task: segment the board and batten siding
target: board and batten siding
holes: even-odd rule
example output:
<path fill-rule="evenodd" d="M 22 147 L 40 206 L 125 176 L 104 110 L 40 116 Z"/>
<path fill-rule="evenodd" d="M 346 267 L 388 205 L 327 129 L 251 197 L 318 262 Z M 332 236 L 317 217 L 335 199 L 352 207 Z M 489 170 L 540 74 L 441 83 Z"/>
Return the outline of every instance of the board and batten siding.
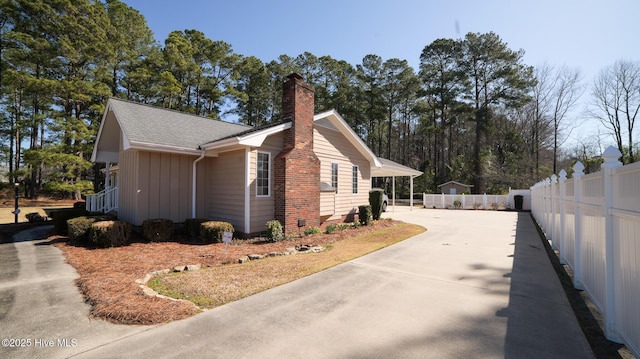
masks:
<path fill-rule="evenodd" d="M 197 188 L 198 217 L 214 220 L 225 221 L 231 223 L 236 231 L 242 231 L 244 227 L 244 199 L 245 165 L 244 159 L 245 149 L 220 153 L 218 157 L 208 157 L 197 164 L 198 178 Z"/>
<path fill-rule="evenodd" d="M 275 157 L 283 150 L 283 132 L 267 137 L 260 148 L 255 148 L 250 151 L 250 202 L 251 232 L 261 232 L 267 230 L 266 222 L 275 219 L 274 208 L 274 201 L 273 190 L 274 186 L 273 166 Z M 256 177 L 257 179 L 257 156 L 258 152 L 267 152 L 271 154 L 270 173 L 269 196 L 262 196 L 258 197 L 256 194 L 257 188 Z"/>
<path fill-rule="evenodd" d="M 136 223 L 137 219 L 136 216 L 137 212 L 138 200 L 137 192 L 138 186 L 138 151 L 122 151 L 122 144 L 119 156 L 119 175 L 118 206 L 118 219 L 131 223 Z"/>
<path fill-rule="evenodd" d="M 180 223 L 191 216 L 191 164 L 195 160 L 194 156 L 158 152 L 138 151 L 125 151 L 121 154 L 120 173 L 121 188 L 126 190 L 119 193 L 119 217 L 135 225 L 141 225 L 144 220 L 162 218 L 169 219 L 176 223 Z"/>
<path fill-rule="evenodd" d="M 338 163 L 338 188 L 337 193 L 321 193 L 321 215 L 325 216 L 333 213 L 328 219 L 338 219 L 344 215 L 356 213 L 359 205 L 367 205 L 371 186 L 370 162 L 351 144 L 341 132 L 322 126 L 315 126 L 314 133 L 314 146 L 315 152 L 321 163 L 321 182 L 331 183 L 331 163 Z M 352 165 L 358 166 L 358 194 L 352 194 Z"/>

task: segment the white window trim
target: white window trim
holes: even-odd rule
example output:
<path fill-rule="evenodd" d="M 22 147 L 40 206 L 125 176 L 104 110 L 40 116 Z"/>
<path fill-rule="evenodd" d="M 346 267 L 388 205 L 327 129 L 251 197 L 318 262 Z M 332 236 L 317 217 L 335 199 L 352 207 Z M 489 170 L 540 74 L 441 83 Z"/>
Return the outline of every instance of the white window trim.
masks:
<path fill-rule="evenodd" d="M 335 191 L 336 195 L 339 191 L 338 192 L 338 187 L 340 182 L 339 177 L 339 163 L 335 162 L 332 162 L 331 165 L 331 177 L 330 179 L 332 187 L 333 185 L 333 167 L 335 164 L 336 168 L 336 175 L 335 177 L 336 181 Z"/>
<path fill-rule="evenodd" d="M 359 194 L 359 188 L 360 190 L 359 181 L 359 166 L 357 165 L 352 165 L 351 182 L 351 191 L 353 195 L 355 195 Z M 353 173 L 355 168 L 356 177 L 355 180 L 356 188 L 356 192 L 353 191 L 354 183 L 354 178 Z"/>
<path fill-rule="evenodd" d="M 272 156 L 270 152 L 262 151 L 257 151 L 256 158 L 256 182 L 255 191 L 256 197 L 261 198 L 266 198 L 271 197 L 272 189 L 271 191 L 272 185 L 271 187 L 272 181 Z M 267 190 L 268 188 L 268 193 L 269 194 L 265 195 L 258 194 L 258 167 L 259 155 L 262 154 L 266 154 L 268 157 L 268 183 Z"/>

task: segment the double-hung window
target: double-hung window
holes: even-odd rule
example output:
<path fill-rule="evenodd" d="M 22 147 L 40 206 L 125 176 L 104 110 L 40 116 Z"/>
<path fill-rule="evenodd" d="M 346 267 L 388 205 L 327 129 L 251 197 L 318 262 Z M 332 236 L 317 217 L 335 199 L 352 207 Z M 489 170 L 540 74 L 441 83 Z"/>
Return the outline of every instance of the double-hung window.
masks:
<path fill-rule="evenodd" d="M 353 194 L 357 194 L 358 192 L 358 166 L 355 166 L 355 164 L 352 168 L 352 192 Z"/>
<path fill-rule="evenodd" d="M 335 190 L 337 194 L 338 192 L 338 163 L 331 163 L 331 185 Z"/>
<path fill-rule="evenodd" d="M 270 160 L 271 154 L 267 152 L 257 152 L 257 162 L 256 185 L 256 195 L 259 197 L 265 197 L 270 196 Z"/>

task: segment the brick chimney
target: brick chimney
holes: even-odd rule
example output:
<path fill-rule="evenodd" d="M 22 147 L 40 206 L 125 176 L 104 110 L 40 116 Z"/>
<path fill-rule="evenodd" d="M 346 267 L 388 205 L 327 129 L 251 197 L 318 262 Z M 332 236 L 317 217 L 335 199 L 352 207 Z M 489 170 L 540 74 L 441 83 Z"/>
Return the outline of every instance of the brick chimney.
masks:
<path fill-rule="evenodd" d="M 286 232 L 297 231 L 299 227 L 314 226 L 320 226 L 320 162 L 313 150 L 314 87 L 304 82 L 299 74 L 294 74 L 289 75 L 283 86 L 283 118 L 291 118 L 291 128 L 284 131 L 283 149 L 274 159 L 274 194 L 275 218 L 282 223 Z"/>

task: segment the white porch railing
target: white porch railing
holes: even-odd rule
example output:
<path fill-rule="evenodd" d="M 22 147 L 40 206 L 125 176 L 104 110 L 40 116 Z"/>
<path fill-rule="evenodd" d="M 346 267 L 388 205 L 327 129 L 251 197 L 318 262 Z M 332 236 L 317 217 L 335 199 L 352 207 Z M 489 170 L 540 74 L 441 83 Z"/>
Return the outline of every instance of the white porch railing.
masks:
<path fill-rule="evenodd" d="M 99 192 L 95 194 L 86 196 L 86 210 L 90 212 L 100 212 L 107 213 L 113 211 L 117 211 L 118 207 L 118 187 L 112 187 Z"/>
<path fill-rule="evenodd" d="M 572 267 L 574 287 L 585 290 L 604 317 L 605 334 L 609 340 L 625 344 L 636 357 L 640 357 L 640 264 L 640 162 L 624 166 L 617 160 L 622 154 L 614 147 L 609 147 L 603 154 L 604 162 L 599 173 L 583 174 L 584 166 L 579 161 L 574 167 L 573 178 L 567 180 L 567 174 L 563 169 L 559 174 L 538 183 L 531 188 L 532 213 L 554 249 L 558 250 L 561 263 Z"/>

